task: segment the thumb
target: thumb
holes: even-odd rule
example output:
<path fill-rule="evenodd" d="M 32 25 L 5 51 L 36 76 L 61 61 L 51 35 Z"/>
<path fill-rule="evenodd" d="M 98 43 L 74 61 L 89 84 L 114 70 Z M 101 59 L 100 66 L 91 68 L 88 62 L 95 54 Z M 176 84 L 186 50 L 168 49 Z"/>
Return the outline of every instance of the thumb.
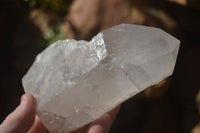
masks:
<path fill-rule="evenodd" d="M 33 124 L 35 118 L 35 114 L 36 102 L 33 96 L 29 94 L 24 94 L 21 98 L 21 102 L 19 106 L 10 114 L 7 117 L 4 121 L 0 126 L 0 133 L 26 133 Z"/>

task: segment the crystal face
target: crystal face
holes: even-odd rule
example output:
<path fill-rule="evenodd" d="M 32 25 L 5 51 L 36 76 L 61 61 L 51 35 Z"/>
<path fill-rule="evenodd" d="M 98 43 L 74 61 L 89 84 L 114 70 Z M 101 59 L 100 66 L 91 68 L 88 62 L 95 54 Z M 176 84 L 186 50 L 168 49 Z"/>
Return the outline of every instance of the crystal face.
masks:
<path fill-rule="evenodd" d="M 28 72 L 23 78 L 23 85 L 26 93 L 32 94 L 37 99 L 37 114 L 47 129 L 51 132 L 62 133 L 66 133 L 76 129 L 96 119 L 117 105 L 150 86 L 164 79 L 172 74 L 175 64 L 180 42 L 176 39 L 162 30 L 155 28 L 126 24 L 122 24 L 99 33 L 90 42 L 84 41 L 69 40 L 57 41 L 38 55 L 35 61 Z"/>

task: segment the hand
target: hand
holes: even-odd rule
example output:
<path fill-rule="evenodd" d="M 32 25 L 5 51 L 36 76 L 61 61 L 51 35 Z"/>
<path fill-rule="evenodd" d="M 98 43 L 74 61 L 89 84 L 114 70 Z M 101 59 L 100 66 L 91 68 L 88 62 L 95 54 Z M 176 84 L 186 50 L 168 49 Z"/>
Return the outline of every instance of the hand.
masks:
<path fill-rule="evenodd" d="M 7 117 L 4 121 L 0 126 L 0 133 L 47 133 L 47 131 L 40 121 L 38 117 L 35 114 L 36 102 L 33 96 L 29 94 L 24 94 L 21 99 L 21 102 L 19 106 L 10 114 Z M 120 107 L 116 107 L 116 108 L 102 116 L 102 117 L 88 125 L 85 126 L 81 128 L 76 131 L 71 132 L 74 133 L 108 133 L 112 123 L 114 120 L 118 112 Z"/>

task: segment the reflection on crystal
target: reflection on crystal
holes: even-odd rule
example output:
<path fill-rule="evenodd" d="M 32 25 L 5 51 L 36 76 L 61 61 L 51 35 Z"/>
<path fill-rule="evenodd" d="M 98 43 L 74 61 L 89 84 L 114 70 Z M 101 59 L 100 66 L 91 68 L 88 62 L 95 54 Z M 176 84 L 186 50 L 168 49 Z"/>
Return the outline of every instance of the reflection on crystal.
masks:
<path fill-rule="evenodd" d="M 26 92 L 32 94 L 36 99 L 38 104 L 37 109 L 37 113 L 43 123 L 47 128 L 51 132 L 65 133 L 76 129 L 96 119 L 117 105 L 150 86 L 164 79 L 172 74 L 175 64 L 180 42 L 176 39 L 162 30 L 155 28 L 126 24 L 122 24 L 104 31 L 95 36 L 90 42 L 84 41 L 69 40 L 57 41 L 37 56 L 35 61 L 30 69 L 23 79 L 23 85 Z"/>

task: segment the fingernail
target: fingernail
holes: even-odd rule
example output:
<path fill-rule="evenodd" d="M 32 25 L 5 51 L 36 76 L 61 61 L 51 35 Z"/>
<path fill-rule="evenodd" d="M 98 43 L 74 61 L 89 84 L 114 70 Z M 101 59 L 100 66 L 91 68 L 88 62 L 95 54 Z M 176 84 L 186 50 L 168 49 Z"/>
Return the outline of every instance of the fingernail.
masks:
<path fill-rule="evenodd" d="M 26 96 L 24 94 L 21 98 L 21 102 L 20 103 L 21 105 L 25 104 L 26 100 Z"/>

